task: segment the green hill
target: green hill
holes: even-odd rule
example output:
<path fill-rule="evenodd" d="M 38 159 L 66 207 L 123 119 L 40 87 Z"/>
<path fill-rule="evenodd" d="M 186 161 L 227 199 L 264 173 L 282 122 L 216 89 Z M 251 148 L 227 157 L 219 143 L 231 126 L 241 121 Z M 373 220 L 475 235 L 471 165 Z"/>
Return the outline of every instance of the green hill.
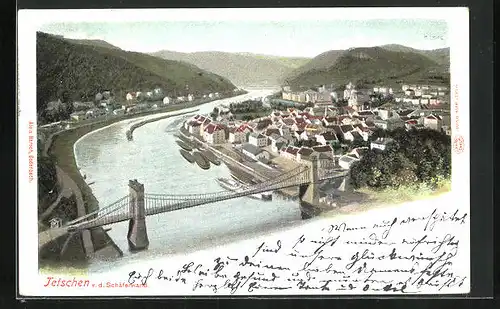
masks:
<path fill-rule="evenodd" d="M 152 55 L 171 60 L 184 61 L 227 78 L 237 85 L 242 86 L 273 86 L 280 85 L 283 77 L 292 72 L 295 68 L 299 67 L 309 61 L 309 58 L 286 57 L 263 55 L 247 53 L 233 53 L 213 51 L 207 52 L 202 52 L 184 53 L 164 50 L 152 53 Z"/>
<path fill-rule="evenodd" d="M 120 48 L 107 42 L 103 40 L 95 40 L 79 39 L 75 39 L 65 38 L 63 39 L 72 43 L 80 44 L 85 45 L 97 47 L 103 47 L 113 49 L 121 50 Z"/>
<path fill-rule="evenodd" d="M 445 48 L 430 50 L 420 50 L 401 45 L 395 44 L 389 44 L 381 46 L 383 48 L 391 51 L 404 52 L 410 52 L 419 53 L 429 58 L 435 62 L 439 65 L 444 66 L 449 66 L 450 62 L 450 48 Z"/>
<path fill-rule="evenodd" d="M 444 57 L 440 57 L 443 62 L 439 63 L 423 52 L 409 48 L 394 50 L 382 47 L 368 47 L 366 48 L 354 48 L 344 51 L 330 51 L 319 55 L 287 76 L 285 80 L 294 89 L 303 89 L 322 84 L 331 84 L 342 85 L 351 81 L 356 84 L 370 86 L 376 84 L 395 84 L 399 82 L 432 83 L 449 84 L 449 76 L 447 67 L 444 63 Z M 436 58 L 443 53 L 436 53 Z"/>
<path fill-rule="evenodd" d="M 119 101 L 124 100 L 126 93 L 130 91 L 147 91 L 158 87 L 162 88 L 167 95 L 192 93 L 221 92 L 232 91 L 235 87 L 229 80 L 191 65 L 176 61 L 170 61 L 140 53 L 124 51 L 120 49 L 104 47 L 91 44 L 83 44 L 44 33 L 38 31 L 37 36 L 37 106 L 39 111 L 44 110 L 49 101 L 60 99 L 64 102 L 75 100 L 93 100 L 96 93 L 106 90 L 111 90 Z M 189 90 L 185 91 L 188 84 Z"/>

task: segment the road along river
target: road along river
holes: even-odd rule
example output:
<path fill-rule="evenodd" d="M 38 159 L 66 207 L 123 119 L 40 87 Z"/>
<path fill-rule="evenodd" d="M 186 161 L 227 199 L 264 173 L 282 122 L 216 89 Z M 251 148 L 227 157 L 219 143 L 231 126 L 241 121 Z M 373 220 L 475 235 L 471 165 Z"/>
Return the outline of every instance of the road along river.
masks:
<path fill-rule="evenodd" d="M 158 117 L 164 114 L 159 114 L 117 123 L 105 128 L 89 133 L 76 142 L 74 148 L 76 160 L 81 172 L 87 176 L 87 182 L 96 182 L 91 186 L 95 196 L 103 207 L 128 194 L 128 179 L 135 179 L 144 184 L 146 193 L 184 194 L 217 192 L 224 190 L 214 181 L 218 177 L 229 177 L 229 171 L 225 165 L 213 166 L 208 170 L 203 170 L 194 164 L 189 164 L 179 153 L 173 134 L 186 115 L 169 118 L 146 124 L 135 131 L 133 141 L 126 141 L 125 133 L 132 123 L 145 119 Z M 124 257 L 116 260 L 108 261 L 92 261 L 89 272 L 101 272 L 130 263 L 146 259 L 156 259 L 216 246 L 301 223 L 299 206 L 297 201 L 274 199 L 271 203 L 247 198 L 241 198 L 148 217 L 146 221 L 150 243 L 149 249 L 138 253 L 129 253 L 127 239 L 128 221 L 111 225 L 109 234 L 115 242 L 124 252 Z M 191 109 L 200 109 L 199 113 L 208 113 L 217 105 L 271 94 L 273 90 L 251 90 L 247 95 L 212 102 Z M 178 113 L 184 110 L 180 110 L 172 113 Z"/>

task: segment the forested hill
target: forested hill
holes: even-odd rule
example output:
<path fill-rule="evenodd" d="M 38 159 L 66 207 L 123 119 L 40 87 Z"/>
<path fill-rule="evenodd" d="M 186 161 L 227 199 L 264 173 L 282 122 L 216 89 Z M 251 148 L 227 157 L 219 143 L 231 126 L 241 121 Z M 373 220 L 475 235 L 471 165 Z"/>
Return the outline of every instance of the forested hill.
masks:
<path fill-rule="evenodd" d="M 48 102 L 60 99 L 64 102 L 75 100 L 85 101 L 94 99 L 96 93 L 108 90 L 112 92 L 118 100 L 124 99 L 127 92 L 132 91 L 147 91 L 158 87 L 162 88 L 167 95 L 192 93 L 196 94 L 212 92 L 221 92 L 232 91 L 235 87 L 228 79 L 183 62 L 166 60 L 142 53 L 124 51 L 120 49 L 87 44 L 76 43 L 45 33 L 37 32 L 37 103 L 38 111 L 44 110 Z"/>
<path fill-rule="evenodd" d="M 379 84 L 387 84 L 392 85 L 403 81 L 408 82 L 438 84 L 449 84 L 449 49 L 430 51 L 421 51 L 398 45 L 388 45 L 379 47 L 354 48 L 347 50 L 335 50 L 322 53 L 303 66 L 298 68 L 285 78 L 285 83 L 296 89 L 306 88 L 323 84 L 346 84 L 350 82 L 367 86 Z"/>

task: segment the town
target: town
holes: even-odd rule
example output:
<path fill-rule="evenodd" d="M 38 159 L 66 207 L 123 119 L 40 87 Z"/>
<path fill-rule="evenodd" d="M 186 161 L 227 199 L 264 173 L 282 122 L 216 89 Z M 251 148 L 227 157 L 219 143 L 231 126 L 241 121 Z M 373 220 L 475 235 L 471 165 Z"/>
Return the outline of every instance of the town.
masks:
<path fill-rule="evenodd" d="M 370 150 L 383 151 L 395 140 L 383 137 L 372 138 L 373 133 L 378 130 L 413 129 L 430 129 L 451 136 L 448 88 L 443 86 L 415 85 L 402 85 L 400 89 L 380 86 L 371 89 L 357 90 L 355 85 L 349 83 L 340 91 L 323 86 L 301 92 L 291 92 L 288 86 L 283 87 L 281 93 L 274 96 L 216 107 L 210 115 L 196 115 L 184 123 L 184 129 L 222 151 L 237 153 L 247 161 L 256 162 L 273 167 L 289 168 L 315 157 L 319 162 L 320 168 L 329 169 L 335 168 L 348 170 Z M 249 111 L 255 115 L 263 115 L 254 119 L 248 118 Z M 238 117 L 240 113 L 244 113 L 246 117 Z"/>
<path fill-rule="evenodd" d="M 144 91 L 127 92 L 123 98 L 115 96 L 111 90 L 103 91 L 96 93 L 93 101 L 85 101 L 63 102 L 60 100 L 49 102 L 43 114 L 45 119 L 54 120 L 39 127 L 43 128 L 56 127 L 62 129 L 68 129 L 74 126 L 111 118 L 118 118 L 125 115 L 132 115 L 142 113 L 162 112 L 170 106 L 192 106 L 201 104 L 220 99 L 245 93 L 244 90 L 236 88 L 231 92 L 225 93 L 213 92 L 209 92 L 202 94 L 193 94 L 186 91 L 186 95 L 178 96 L 166 96 L 162 88 L 156 88 L 149 91 Z M 66 116 L 66 120 L 55 121 Z M 73 111 L 65 116 L 66 110 Z"/>

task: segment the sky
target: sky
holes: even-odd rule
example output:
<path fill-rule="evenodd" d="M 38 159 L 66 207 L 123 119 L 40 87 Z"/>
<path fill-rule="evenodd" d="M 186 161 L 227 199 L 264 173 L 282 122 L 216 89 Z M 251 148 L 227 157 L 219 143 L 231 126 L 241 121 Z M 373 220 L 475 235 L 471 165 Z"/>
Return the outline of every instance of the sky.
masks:
<path fill-rule="evenodd" d="M 175 21 L 89 22 L 69 22 L 47 23 L 40 26 L 38 31 L 61 35 L 69 38 L 84 39 L 102 39 L 125 50 L 141 52 L 153 52 L 161 50 L 167 50 L 183 52 L 208 51 L 242 52 L 291 57 L 314 57 L 328 50 L 345 49 L 356 47 L 367 47 L 388 44 L 398 44 L 419 49 L 433 49 L 449 47 L 448 26 L 447 21 L 434 19 L 373 19 L 369 20 L 279 20 L 275 21 L 257 20 L 194 21 L 184 20 Z"/>

